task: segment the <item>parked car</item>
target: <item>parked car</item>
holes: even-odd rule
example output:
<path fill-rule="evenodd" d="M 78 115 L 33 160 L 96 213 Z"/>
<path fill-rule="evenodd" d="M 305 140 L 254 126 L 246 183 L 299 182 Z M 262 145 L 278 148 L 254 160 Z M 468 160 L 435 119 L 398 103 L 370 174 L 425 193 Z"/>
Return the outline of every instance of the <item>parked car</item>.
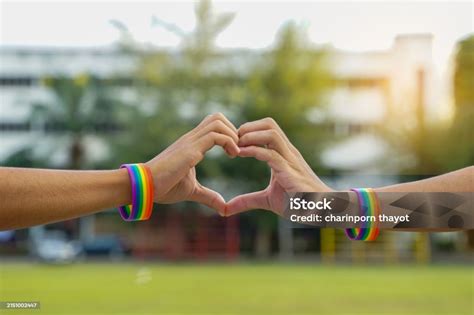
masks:
<path fill-rule="evenodd" d="M 113 259 L 122 259 L 125 253 L 123 245 L 117 237 L 113 235 L 97 235 L 91 240 L 83 244 L 83 253 L 89 257 L 92 256 L 107 256 Z"/>
<path fill-rule="evenodd" d="M 43 231 L 37 235 L 39 237 L 32 237 L 31 241 L 32 251 L 33 255 L 42 261 L 50 263 L 69 263 L 79 258 L 82 252 L 82 247 L 78 241 L 69 240 L 63 231 L 54 230 L 52 231 Z"/>

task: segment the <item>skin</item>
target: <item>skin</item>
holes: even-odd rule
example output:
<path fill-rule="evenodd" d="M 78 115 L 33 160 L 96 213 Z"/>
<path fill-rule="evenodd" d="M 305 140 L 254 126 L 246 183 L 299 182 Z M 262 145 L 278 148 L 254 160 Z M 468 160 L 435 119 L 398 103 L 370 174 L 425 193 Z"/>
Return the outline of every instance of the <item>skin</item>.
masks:
<path fill-rule="evenodd" d="M 253 209 L 264 209 L 272 211 L 280 215 L 284 208 L 283 192 L 307 192 L 312 191 L 329 192 L 333 190 L 323 183 L 306 162 L 300 153 L 291 143 L 276 122 L 271 118 L 266 118 L 261 120 L 246 123 L 240 126 L 238 131 L 239 137 L 240 157 L 251 157 L 266 162 L 271 169 L 271 178 L 268 186 L 263 190 L 238 196 L 228 202 L 226 212 L 227 216 Z"/>
<path fill-rule="evenodd" d="M 266 209 L 281 215 L 284 208 L 283 192 L 328 192 L 335 191 L 320 180 L 274 120 L 269 118 L 243 124 L 238 130 L 221 113 L 207 116 L 197 127 L 181 137 L 169 147 L 146 164 L 152 172 L 154 183 L 154 201 L 158 203 L 174 203 L 182 201 L 195 201 L 206 205 L 227 216 L 254 209 Z M 76 171 L 6 168 L 0 168 L 0 194 L 1 198 L 0 219 L 0 230 L 15 229 L 70 219 L 131 203 L 131 191 L 129 175 L 125 169 L 106 171 Z M 203 159 L 206 152 L 216 145 L 221 146 L 229 157 L 251 157 L 267 163 L 271 169 L 271 178 L 268 187 L 264 190 L 238 196 L 226 203 L 220 194 L 200 184 L 196 178 L 195 166 Z M 426 192 L 473 192 L 474 167 L 469 167 L 464 169 L 428 179 L 374 189 L 379 192 L 405 192 L 409 191 Z"/>
<path fill-rule="evenodd" d="M 266 162 L 271 169 L 271 178 L 268 187 L 263 190 L 235 197 L 227 203 L 226 215 L 231 215 L 253 209 L 266 209 L 281 215 L 284 209 L 283 192 L 330 192 L 335 191 L 321 181 L 305 161 L 301 154 L 290 142 L 276 122 L 269 117 L 261 120 L 245 123 L 238 129 L 239 137 L 240 157 L 250 157 Z M 375 189 L 376 192 L 437 192 L 441 191 L 450 192 L 473 192 L 474 167 L 471 166 L 460 170 L 424 180 L 394 185 Z"/>
<path fill-rule="evenodd" d="M 131 203 L 131 190 L 128 172 L 124 169 L 105 171 L 76 171 L 6 168 L 0 168 L 0 194 L 1 198 L 0 213 L 0 230 L 14 229 L 65 220 L 91 214 L 104 209 L 114 208 Z M 229 157 L 236 157 L 239 153 L 237 129 L 221 113 L 208 116 L 194 129 L 184 135 L 169 147 L 146 164 L 152 172 L 154 183 L 154 201 L 158 203 L 173 203 L 183 201 L 195 201 L 216 209 L 220 214 L 224 214 L 226 203 L 220 194 L 200 184 L 196 178 L 195 166 L 202 160 L 206 152 L 216 145 L 221 146 Z"/>

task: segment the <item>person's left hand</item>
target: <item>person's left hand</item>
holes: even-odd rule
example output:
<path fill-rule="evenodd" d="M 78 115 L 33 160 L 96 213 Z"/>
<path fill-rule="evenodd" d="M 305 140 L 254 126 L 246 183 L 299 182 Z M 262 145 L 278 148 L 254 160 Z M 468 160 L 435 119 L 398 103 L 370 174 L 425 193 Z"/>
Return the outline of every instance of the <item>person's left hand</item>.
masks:
<path fill-rule="evenodd" d="M 154 201 L 158 203 L 174 203 L 182 201 L 193 201 L 201 203 L 215 209 L 222 215 L 224 215 L 226 204 L 224 199 L 219 193 L 200 184 L 196 177 L 195 167 L 204 157 L 205 153 L 216 145 L 221 146 L 229 157 L 236 157 L 239 151 L 237 130 L 229 120 L 222 113 L 217 113 L 207 117 L 195 128 L 183 136 L 153 159 L 146 163 L 152 172 L 155 190 L 154 193 Z"/>

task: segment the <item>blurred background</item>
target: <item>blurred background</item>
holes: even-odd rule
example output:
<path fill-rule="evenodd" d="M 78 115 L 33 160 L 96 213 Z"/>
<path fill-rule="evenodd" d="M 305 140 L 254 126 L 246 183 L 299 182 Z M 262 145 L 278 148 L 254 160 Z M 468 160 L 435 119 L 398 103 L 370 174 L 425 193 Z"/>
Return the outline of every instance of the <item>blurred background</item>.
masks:
<path fill-rule="evenodd" d="M 200 122 L 207 114 L 222 111 L 235 125 L 270 116 L 276 120 L 318 175 L 333 188 L 374 187 L 430 177 L 474 164 L 474 43 L 472 2 L 361 2 L 219 1 L 91 2 L 2 1 L 0 31 L 0 166 L 78 169 L 113 169 L 126 162 L 146 162 Z M 306 228 L 290 224 L 260 209 L 224 219 L 206 207 L 191 202 L 173 205 L 156 205 L 153 217 L 148 222 L 124 223 L 115 209 L 84 218 L 21 230 L 0 232 L 0 300 L 40 300 L 44 313 L 93 314 L 119 313 L 250 314 L 370 314 L 472 314 L 474 231 L 445 233 L 383 232 L 375 243 L 349 242 L 341 230 Z M 266 164 L 249 159 L 228 160 L 219 148 L 211 150 L 197 169 L 199 180 L 222 193 L 227 200 L 239 194 L 266 187 L 270 173 Z M 380 303 L 369 300 L 370 284 L 374 281 Z M 339 304 L 341 287 L 348 291 L 347 304 Z M 365 282 L 362 292 L 346 283 Z"/>

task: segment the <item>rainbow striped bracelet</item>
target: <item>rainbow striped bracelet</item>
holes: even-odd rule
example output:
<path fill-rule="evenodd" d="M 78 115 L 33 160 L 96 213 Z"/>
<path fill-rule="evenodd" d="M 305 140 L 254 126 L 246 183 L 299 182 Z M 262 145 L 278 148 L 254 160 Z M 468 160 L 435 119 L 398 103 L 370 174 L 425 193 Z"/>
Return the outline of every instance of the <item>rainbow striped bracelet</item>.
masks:
<path fill-rule="evenodd" d="M 129 174 L 132 188 L 132 204 L 130 205 L 121 206 L 119 210 L 121 217 L 126 221 L 137 221 L 149 219 L 152 213 L 153 205 L 153 179 L 149 168 L 143 164 L 124 164 L 119 168 L 126 168 Z"/>
<path fill-rule="evenodd" d="M 375 216 L 375 222 L 369 220 L 365 221 L 362 228 L 351 228 L 345 229 L 346 234 L 351 240 L 374 241 L 377 237 L 379 233 L 379 229 L 377 225 L 378 216 L 380 212 L 380 205 L 377 197 L 375 193 L 372 189 L 368 188 L 359 188 L 355 189 L 350 189 L 357 194 L 361 216 Z"/>

